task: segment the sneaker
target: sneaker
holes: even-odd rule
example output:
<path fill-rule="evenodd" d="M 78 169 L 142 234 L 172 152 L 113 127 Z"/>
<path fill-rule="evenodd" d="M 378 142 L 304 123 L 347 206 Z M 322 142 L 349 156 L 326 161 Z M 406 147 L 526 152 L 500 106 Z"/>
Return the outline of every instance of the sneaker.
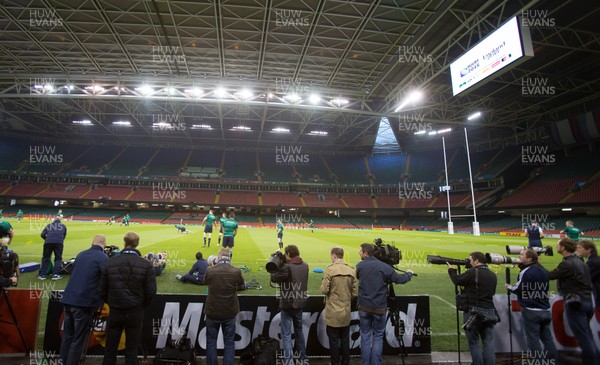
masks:
<path fill-rule="evenodd" d="M 52 278 L 52 280 L 58 280 L 62 279 L 62 276 L 58 275 L 53 275 Z"/>
<path fill-rule="evenodd" d="M 39 275 L 37 278 L 39 280 L 46 280 L 46 276 Z"/>
<path fill-rule="evenodd" d="M 205 245 L 201 246 L 204 248 L 207 246 Z"/>
<path fill-rule="evenodd" d="M 182 277 L 182 275 L 175 275 L 176 279 L 181 281 Z"/>

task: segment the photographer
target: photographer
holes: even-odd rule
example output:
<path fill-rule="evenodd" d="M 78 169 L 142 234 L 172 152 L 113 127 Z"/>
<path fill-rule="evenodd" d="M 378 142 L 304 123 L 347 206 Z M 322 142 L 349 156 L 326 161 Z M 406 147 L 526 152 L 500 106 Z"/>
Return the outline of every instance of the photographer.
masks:
<path fill-rule="evenodd" d="M 521 314 L 528 347 L 531 356 L 547 360 L 556 359 L 557 351 L 551 333 L 551 314 L 548 294 L 549 286 L 549 277 L 547 271 L 539 264 L 537 253 L 531 249 L 521 250 L 519 258 L 520 260 L 519 267 L 521 270 L 519 274 L 517 283 L 513 286 L 509 284 L 505 284 L 506 288 L 511 292 L 516 294 L 521 308 Z"/>
<path fill-rule="evenodd" d="M 0 253 L 2 256 L 2 265 L 0 265 L 0 288 L 5 288 L 11 286 L 16 286 L 18 281 L 18 256 L 14 253 L 8 253 L 8 245 L 10 244 L 12 236 L 6 237 L 3 235 L 13 231 L 8 222 L 2 221 L 0 223 L 0 230 L 2 230 L 2 240 L 0 244 Z M 7 231 L 5 227 L 10 227 Z M 9 265 L 4 265 L 5 261 Z"/>
<path fill-rule="evenodd" d="M 464 288 L 461 295 L 467 299 L 468 303 L 468 309 L 463 311 L 464 329 L 467 337 L 469 348 L 474 365 L 495 365 L 495 353 L 493 327 L 500 320 L 493 303 L 493 297 L 496 291 L 497 281 L 496 275 L 488 269 L 487 265 L 486 256 L 480 252 L 473 252 L 468 256 L 469 263 L 471 268 L 461 275 L 457 274 L 457 270 L 447 263 L 448 269 L 448 273 L 453 283 Z M 482 343 L 481 349 L 479 343 L 480 339 Z"/>
<path fill-rule="evenodd" d="M 550 280 L 558 280 L 557 287 L 560 294 L 564 299 L 564 309 L 568 323 L 581 349 L 582 364 L 600 364 L 600 355 L 595 345 L 593 335 L 590 326 L 590 321 L 594 313 L 594 309 L 592 303 L 592 286 L 589 269 L 581 259 L 575 255 L 577 244 L 573 239 L 567 238 L 561 238 L 557 245 L 557 252 L 563 256 L 563 258 L 558 267 L 549 273 Z"/>
<path fill-rule="evenodd" d="M 383 338 L 386 321 L 387 299 L 387 284 L 392 283 L 402 284 L 410 281 L 413 273 L 410 269 L 406 274 L 398 274 L 393 267 L 375 258 L 375 245 L 367 243 L 363 243 L 359 252 L 362 261 L 357 264 L 356 271 L 359 282 L 358 305 L 360 324 L 361 346 L 361 364 L 366 365 L 370 364 L 380 365 L 382 360 Z"/>
<path fill-rule="evenodd" d="M 63 278 L 59 275 L 62 265 L 62 255 L 64 247 L 64 241 L 67 235 L 67 227 L 62 222 L 62 214 L 58 213 L 53 222 L 47 225 L 42 232 L 41 236 L 44 240 L 42 262 L 38 278 L 40 280 L 45 280 L 49 265 L 50 265 L 52 253 L 54 253 L 54 264 L 52 280 L 58 280 Z"/>
<path fill-rule="evenodd" d="M 106 244 L 106 239 L 104 235 L 98 234 L 93 239 L 91 248 L 79 253 L 75 260 L 72 273 L 65 289 L 61 302 L 64 306 L 63 334 L 60 353 L 60 357 L 63 365 L 77 365 L 80 361 L 90 329 L 90 325 L 95 309 L 102 306 L 104 302 L 100 295 L 99 288 L 100 277 L 107 261 L 108 257 L 104 251 Z"/>
<path fill-rule="evenodd" d="M 281 311 L 280 328 L 283 345 L 285 364 L 294 364 L 295 361 L 292 350 L 292 323 L 295 337 L 295 346 L 300 356 L 300 360 L 304 363 L 307 358 L 305 346 L 305 339 L 302 326 L 302 313 L 307 301 L 308 274 L 309 270 L 308 265 L 301 259 L 297 246 L 293 245 L 289 245 L 285 247 L 284 252 L 291 276 L 289 280 L 280 284 L 280 307 Z"/>

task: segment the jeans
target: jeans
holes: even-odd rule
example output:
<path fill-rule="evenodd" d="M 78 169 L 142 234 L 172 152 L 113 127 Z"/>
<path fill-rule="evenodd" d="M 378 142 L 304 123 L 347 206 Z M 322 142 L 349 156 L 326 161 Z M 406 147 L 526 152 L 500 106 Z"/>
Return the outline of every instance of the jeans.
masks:
<path fill-rule="evenodd" d="M 65 304 L 64 309 L 63 335 L 60 350 L 60 358 L 63 365 L 78 365 L 84 349 L 87 344 L 88 336 L 91 330 L 90 326 L 95 308 L 71 306 Z"/>
<path fill-rule="evenodd" d="M 326 326 L 326 331 L 329 341 L 330 353 L 331 361 L 331 365 L 349 365 L 350 361 L 349 338 L 350 338 L 349 331 L 349 326 L 341 327 L 334 327 Z M 340 361 L 340 352 L 341 354 L 341 364 Z"/>
<path fill-rule="evenodd" d="M 493 329 L 495 322 L 478 322 L 480 323 L 470 330 L 464 330 L 468 341 L 469 350 L 472 358 L 472 365 L 495 365 L 495 351 Z M 465 324 L 472 315 L 469 310 L 468 312 L 464 312 L 463 320 Z M 482 344 L 481 348 L 479 343 L 480 339 L 481 339 Z"/>
<path fill-rule="evenodd" d="M 224 348 L 223 365 L 233 365 L 235 358 L 235 322 L 236 316 L 226 319 L 212 319 L 207 316 L 206 319 L 206 365 L 217 365 L 217 342 L 219 331 L 222 327 L 223 334 Z"/>
<path fill-rule="evenodd" d="M 305 339 L 303 334 L 302 321 L 302 309 L 297 309 L 295 310 L 281 310 L 280 328 L 283 345 L 285 364 L 294 364 L 295 361 L 292 350 L 292 324 L 293 324 L 295 339 L 295 348 L 299 355 L 301 360 L 306 360 L 307 358 L 305 343 Z"/>
<path fill-rule="evenodd" d="M 521 314 L 528 347 L 531 356 L 537 359 L 545 359 L 550 360 L 554 359 L 556 362 L 557 356 L 557 350 L 554 343 L 551 332 L 551 310 L 545 310 L 541 311 L 537 310 L 533 310 L 522 307 L 521 310 Z"/>
<path fill-rule="evenodd" d="M 51 261 L 51 256 L 53 252 L 55 258 L 53 272 L 54 275 L 58 275 L 62 266 L 62 256 L 64 245 L 56 243 L 49 243 L 43 245 L 43 253 L 41 267 L 39 273 L 40 276 L 46 276 L 48 267 Z"/>
<path fill-rule="evenodd" d="M 582 359 L 582 364 L 588 365 L 591 364 L 600 364 L 600 355 L 596 348 L 590 326 L 590 321 L 593 315 L 594 308 L 590 299 L 582 298 L 580 303 L 565 303 L 565 312 L 568 323 L 582 351 L 581 357 Z"/>
<path fill-rule="evenodd" d="M 142 327 L 144 316 L 144 311 L 142 307 L 138 307 L 130 310 L 122 310 L 110 309 L 106 330 L 106 343 L 104 357 L 102 365 L 112 365 L 116 364 L 116 359 L 118 347 L 123 330 L 125 330 L 126 337 L 125 356 L 125 364 L 130 365 L 135 365 L 139 364 L 137 356 L 142 334 Z"/>
<path fill-rule="evenodd" d="M 374 314 L 359 310 L 359 311 L 361 346 L 361 365 L 380 365 L 382 361 L 383 339 L 386 321 L 386 314 Z"/>

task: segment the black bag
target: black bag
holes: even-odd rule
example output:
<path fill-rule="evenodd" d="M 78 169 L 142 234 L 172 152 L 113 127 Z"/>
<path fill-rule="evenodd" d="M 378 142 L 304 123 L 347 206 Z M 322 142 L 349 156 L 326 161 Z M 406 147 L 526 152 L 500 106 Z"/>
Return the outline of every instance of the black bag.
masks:
<path fill-rule="evenodd" d="M 276 339 L 260 335 L 253 340 L 249 347 L 242 354 L 240 358 L 240 365 L 274 365 L 277 361 L 277 354 L 280 349 L 279 343 Z"/>
<path fill-rule="evenodd" d="M 270 278 L 271 282 L 276 283 L 280 283 L 289 282 L 291 279 L 291 269 L 289 265 L 285 263 L 282 267 L 274 271 L 270 274 Z"/>
<path fill-rule="evenodd" d="M 72 259 L 66 262 L 63 262 L 62 266 L 59 272 L 60 275 L 69 275 L 71 274 L 73 269 L 73 265 L 75 261 L 75 258 L 72 258 Z"/>
<path fill-rule="evenodd" d="M 196 355 L 190 339 L 186 337 L 181 338 L 183 339 L 170 341 L 170 337 L 167 342 L 167 346 L 158 351 L 153 363 L 155 365 L 192 365 L 196 364 Z"/>

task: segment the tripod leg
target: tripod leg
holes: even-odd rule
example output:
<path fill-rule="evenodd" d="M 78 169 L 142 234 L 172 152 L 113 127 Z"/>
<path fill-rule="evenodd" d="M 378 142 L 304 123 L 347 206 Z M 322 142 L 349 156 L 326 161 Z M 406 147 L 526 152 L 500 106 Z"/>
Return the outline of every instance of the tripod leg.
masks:
<path fill-rule="evenodd" d="M 31 351 L 26 342 L 22 333 L 20 326 L 13 309 L 8 296 L 7 290 L 3 288 L 2 293 L 5 299 L 10 313 L 13 321 L 13 323 L 8 324 L 12 324 L 16 327 L 26 355 L 30 353 Z"/>

